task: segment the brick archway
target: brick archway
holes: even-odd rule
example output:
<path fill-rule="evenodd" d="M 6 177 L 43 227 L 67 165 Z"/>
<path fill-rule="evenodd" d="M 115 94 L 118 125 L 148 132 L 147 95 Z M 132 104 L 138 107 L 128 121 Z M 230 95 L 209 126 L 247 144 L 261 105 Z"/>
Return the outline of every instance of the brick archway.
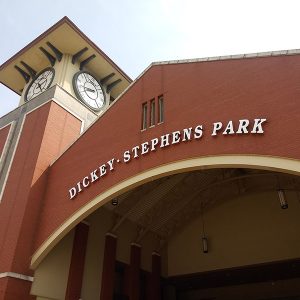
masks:
<path fill-rule="evenodd" d="M 59 227 L 53 233 L 37 250 L 32 257 L 31 264 L 31 268 L 35 269 L 43 259 L 60 240 L 77 224 L 93 212 L 115 197 L 138 186 L 153 180 L 169 175 L 195 170 L 218 168 L 245 168 L 266 170 L 296 175 L 300 175 L 300 161 L 286 158 L 266 156 L 242 155 L 221 155 L 219 156 L 213 156 L 201 157 L 184 160 L 179 161 L 164 165 L 145 171 L 123 181 L 100 194 L 78 210 Z"/>

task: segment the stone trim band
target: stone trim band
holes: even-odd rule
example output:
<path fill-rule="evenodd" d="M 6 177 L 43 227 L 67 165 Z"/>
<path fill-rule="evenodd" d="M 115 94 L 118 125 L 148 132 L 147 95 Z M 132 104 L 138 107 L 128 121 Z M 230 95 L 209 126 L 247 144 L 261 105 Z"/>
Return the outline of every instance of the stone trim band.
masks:
<path fill-rule="evenodd" d="M 2 272 L 4 273 L 0 273 L 0 279 L 3 278 L 9 277 L 12 278 L 19 279 L 27 281 L 33 282 L 34 278 L 34 277 L 29 276 L 17 273 L 11 272 Z"/>

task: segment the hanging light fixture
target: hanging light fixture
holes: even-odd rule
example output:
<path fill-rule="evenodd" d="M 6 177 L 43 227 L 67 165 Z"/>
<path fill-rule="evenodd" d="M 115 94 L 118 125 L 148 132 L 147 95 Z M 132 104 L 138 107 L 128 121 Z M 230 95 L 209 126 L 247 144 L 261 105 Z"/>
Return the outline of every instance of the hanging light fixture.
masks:
<path fill-rule="evenodd" d="M 114 206 L 118 205 L 118 199 L 116 198 L 114 198 L 111 202 L 112 205 Z"/>
<path fill-rule="evenodd" d="M 288 204 L 285 196 L 284 190 L 280 189 L 278 190 L 277 191 L 277 192 L 280 203 L 282 209 L 286 209 L 288 208 Z"/>
<path fill-rule="evenodd" d="M 204 236 L 203 235 L 202 240 L 203 253 L 208 253 L 208 241 L 206 237 Z"/>

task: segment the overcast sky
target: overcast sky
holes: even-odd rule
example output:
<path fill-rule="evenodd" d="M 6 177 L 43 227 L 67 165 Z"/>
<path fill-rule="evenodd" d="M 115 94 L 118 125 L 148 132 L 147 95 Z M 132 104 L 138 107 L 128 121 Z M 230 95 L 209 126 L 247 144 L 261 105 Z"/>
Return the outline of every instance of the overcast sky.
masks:
<path fill-rule="evenodd" d="M 26 1 L 18 0 L 0 0 L 0 64 L 2 64 L 17 52 L 63 17 L 67 16 L 118 65 L 130 76 L 134 79 L 153 61 L 193 58 L 212 56 L 292 49 L 300 48 L 300 19 L 299 15 L 300 7 L 300 1 L 296 0 L 243 0 L 104 0 L 53 0 L 49 1 L 31 0 Z M 0 117 L 13 109 L 18 105 L 19 97 L 4 86 L 0 84 Z"/>

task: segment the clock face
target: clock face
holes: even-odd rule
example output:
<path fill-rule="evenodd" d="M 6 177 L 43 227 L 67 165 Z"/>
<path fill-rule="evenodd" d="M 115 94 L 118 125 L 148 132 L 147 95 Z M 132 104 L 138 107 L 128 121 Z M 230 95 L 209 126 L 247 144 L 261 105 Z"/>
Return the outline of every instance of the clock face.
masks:
<path fill-rule="evenodd" d="M 52 82 L 54 78 L 55 72 L 53 68 L 49 67 L 40 72 L 34 79 L 28 87 L 26 93 L 25 97 L 25 101 L 29 101 L 43 92 L 48 89 Z"/>
<path fill-rule="evenodd" d="M 89 107 L 95 111 L 99 111 L 100 110 L 104 107 L 105 103 L 105 96 L 102 88 L 99 82 L 90 74 L 86 72 L 79 72 L 74 75 L 73 80 L 73 85 L 76 96 Z"/>

